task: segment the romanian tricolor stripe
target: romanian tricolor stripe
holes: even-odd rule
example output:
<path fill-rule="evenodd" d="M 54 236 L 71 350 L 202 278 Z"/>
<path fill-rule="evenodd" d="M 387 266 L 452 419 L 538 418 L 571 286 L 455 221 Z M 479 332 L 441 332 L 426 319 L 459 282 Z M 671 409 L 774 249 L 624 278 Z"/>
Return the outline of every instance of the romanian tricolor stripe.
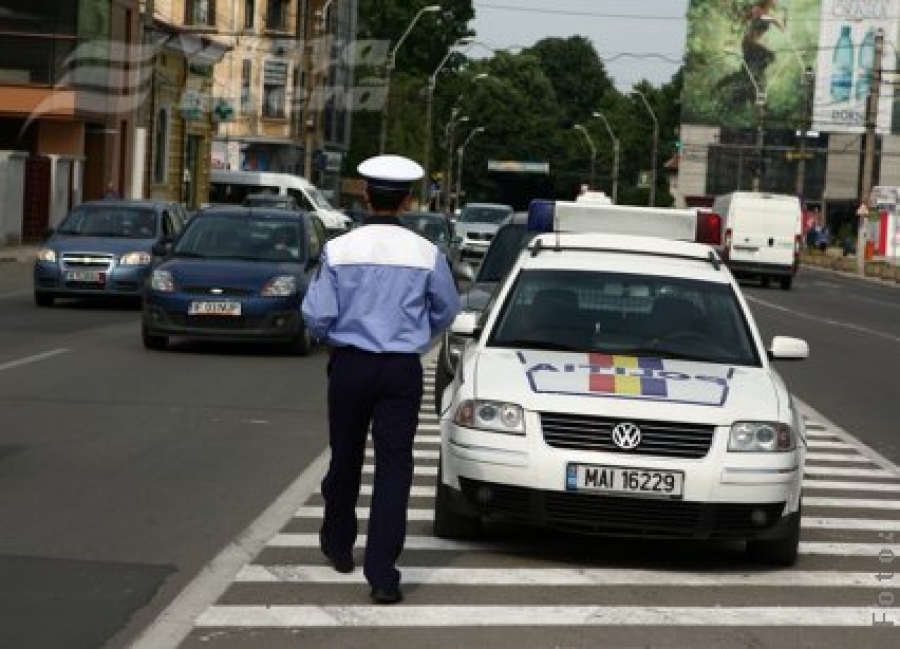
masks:
<path fill-rule="evenodd" d="M 589 354 L 590 371 L 589 388 L 590 392 L 621 395 L 668 397 L 666 382 L 663 378 L 652 378 L 645 375 L 663 370 L 662 359 L 644 358 L 599 354 Z M 640 370 L 647 370 L 646 374 Z"/>

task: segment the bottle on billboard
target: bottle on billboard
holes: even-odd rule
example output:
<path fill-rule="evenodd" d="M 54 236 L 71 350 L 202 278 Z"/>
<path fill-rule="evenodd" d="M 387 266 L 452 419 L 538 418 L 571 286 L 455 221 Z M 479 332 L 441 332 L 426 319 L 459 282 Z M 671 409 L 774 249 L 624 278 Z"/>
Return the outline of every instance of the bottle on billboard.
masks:
<path fill-rule="evenodd" d="M 851 94 L 854 65 L 854 47 L 851 36 L 851 25 L 843 25 L 833 53 L 830 93 L 832 101 L 843 102 L 849 101 Z"/>
<path fill-rule="evenodd" d="M 855 97 L 857 101 L 866 99 L 870 91 L 872 83 L 875 60 L 875 33 L 874 29 L 869 29 L 859 47 L 858 54 L 858 74 L 855 91 Z"/>

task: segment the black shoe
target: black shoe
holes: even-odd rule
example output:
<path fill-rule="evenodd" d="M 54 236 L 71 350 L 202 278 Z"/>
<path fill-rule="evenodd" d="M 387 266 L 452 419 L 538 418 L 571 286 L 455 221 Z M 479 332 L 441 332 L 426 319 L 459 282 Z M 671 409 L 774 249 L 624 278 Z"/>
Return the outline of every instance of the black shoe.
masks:
<path fill-rule="evenodd" d="M 353 572 L 355 568 L 355 564 L 352 556 L 349 556 L 342 558 L 337 557 L 327 550 L 320 536 L 320 547 L 321 551 L 337 573 L 348 574 Z"/>
<path fill-rule="evenodd" d="M 371 598 L 375 604 L 384 605 L 390 605 L 400 602 L 403 598 L 402 592 L 398 586 L 390 588 L 373 588 L 371 592 Z"/>

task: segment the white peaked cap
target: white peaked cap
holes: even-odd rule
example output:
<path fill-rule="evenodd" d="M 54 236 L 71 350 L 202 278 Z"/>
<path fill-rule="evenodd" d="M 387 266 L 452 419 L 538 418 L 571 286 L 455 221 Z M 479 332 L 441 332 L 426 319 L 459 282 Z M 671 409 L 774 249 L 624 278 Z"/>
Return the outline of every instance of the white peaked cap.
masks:
<path fill-rule="evenodd" d="M 357 168 L 359 174 L 365 178 L 369 186 L 378 189 L 390 191 L 409 191 L 413 182 L 422 178 L 424 174 L 423 168 L 413 160 L 399 155 L 387 154 L 372 157 L 365 160 Z"/>

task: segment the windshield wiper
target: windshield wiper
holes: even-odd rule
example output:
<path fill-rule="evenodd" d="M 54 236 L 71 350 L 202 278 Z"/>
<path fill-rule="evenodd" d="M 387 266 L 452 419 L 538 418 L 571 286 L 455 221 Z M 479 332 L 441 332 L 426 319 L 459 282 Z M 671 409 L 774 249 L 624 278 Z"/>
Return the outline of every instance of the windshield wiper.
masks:
<path fill-rule="evenodd" d="M 659 357 L 700 362 L 716 362 L 705 356 L 694 354 L 683 353 L 672 351 L 663 347 L 648 347 L 644 348 L 639 347 L 635 348 L 617 348 L 614 354 L 622 355 L 652 357 L 659 358 Z M 603 354 L 602 345 L 598 351 Z"/>
<path fill-rule="evenodd" d="M 206 258 L 207 255 L 200 253 L 196 252 L 182 251 L 177 251 L 173 253 L 173 257 L 186 258 Z"/>

